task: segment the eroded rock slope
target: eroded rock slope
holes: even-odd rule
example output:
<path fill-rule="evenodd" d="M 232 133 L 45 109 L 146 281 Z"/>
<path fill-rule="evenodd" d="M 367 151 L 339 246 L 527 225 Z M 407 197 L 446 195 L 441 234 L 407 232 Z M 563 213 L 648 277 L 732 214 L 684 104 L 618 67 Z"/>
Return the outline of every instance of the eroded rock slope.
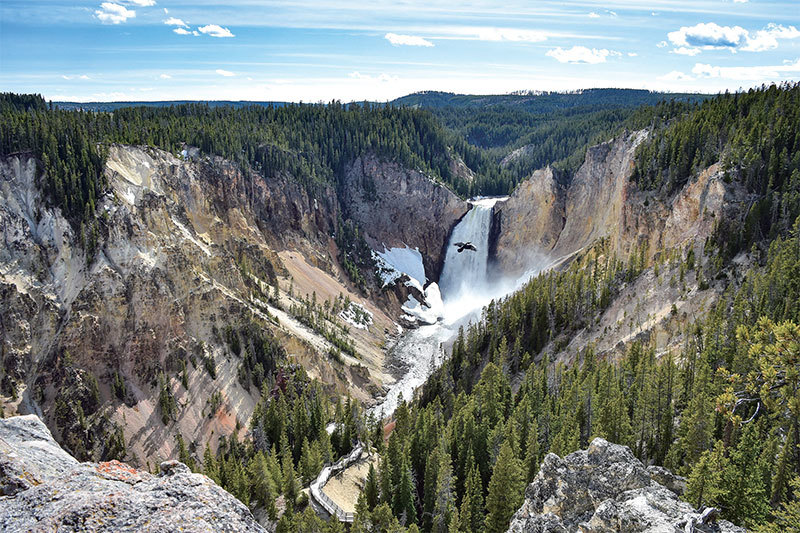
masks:
<path fill-rule="evenodd" d="M 6 414 L 38 413 L 61 443 L 78 457 L 96 460 L 119 454 L 121 442 L 127 446 L 127 459 L 140 466 L 174 457 L 179 434 L 196 453 L 247 422 L 260 395 L 251 370 L 243 367 L 244 352 L 233 353 L 228 332 L 249 329 L 274 337 L 292 359 L 329 385 L 331 391 L 369 402 L 391 378 L 384 370 L 384 345 L 397 331 L 388 299 L 369 298 L 354 288 L 341 266 L 333 236 L 342 208 L 334 188 L 321 186 L 310 192 L 289 175 L 261 176 L 220 158 L 202 156 L 188 148 L 181 157 L 153 148 L 111 145 L 105 171 L 110 191 L 96 202 L 102 228 L 94 237 L 68 223 L 59 210 L 47 206 L 38 187 L 40 167 L 30 154 L 16 154 L 0 159 L 0 308 L 4 309 L 0 323 L 2 406 Z M 443 223 L 459 215 L 456 198 L 424 175 L 366 156 L 372 183 L 397 209 L 373 209 L 368 219 L 381 241 L 422 247 L 427 240 L 444 236 L 430 233 L 438 218 L 400 216 L 405 210 L 428 210 L 431 195 L 442 199 L 439 210 Z M 286 312 L 314 294 L 320 303 L 343 295 L 364 306 L 375 318 L 369 328 L 350 328 L 349 338 L 356 347 L 357 357 L 329 358 L 332 342 Z M 88 259 L 83 244 L 97 240 L 96 254 Z M 362 181 L 352 185 L 352 198 L 362 198 Z M 263 374 L 269 376 L 271 361 L 261 361 Z"/>

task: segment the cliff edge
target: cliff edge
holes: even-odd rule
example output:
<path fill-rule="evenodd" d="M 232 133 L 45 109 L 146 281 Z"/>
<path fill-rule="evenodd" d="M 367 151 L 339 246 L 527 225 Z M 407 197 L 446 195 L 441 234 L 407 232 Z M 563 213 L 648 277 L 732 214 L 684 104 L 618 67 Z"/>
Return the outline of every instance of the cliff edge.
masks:
<path fill-rule="evenodd" d="M 646 467 L 636 458 L 628 447 L 611 443 L 601 438 L 595 438 L 587 449 L 574 452 L 563 458 L 551 453 L 546 456 L 538 474 L 527 488 L 523 505 L 514 515 L 508 533 L 562 533 L 578 531 L 586 533 L 612 532 L 629 533 L 717 532 L 724 533 L 745 533 L 744 529 L 717 518 L 718 512 L 712 508 L 696 510 L 689 504 L 679 499 L 685 480 L 660 467 Z"/>
<path fill-rule="evenodd" d="M 186 465 L 175 461 L 161 463 L 159 476 L 144 472 L 117 461 L 98 463 L 80 463 L 60 448 L 42 421 L 33 415 L 0 419 L 0 530 L 10 533 L 28 531 L 132 531 L 263 532 L 267 531 L 256 522 L 247 507 L 202 474 L 192 473 Z"/>

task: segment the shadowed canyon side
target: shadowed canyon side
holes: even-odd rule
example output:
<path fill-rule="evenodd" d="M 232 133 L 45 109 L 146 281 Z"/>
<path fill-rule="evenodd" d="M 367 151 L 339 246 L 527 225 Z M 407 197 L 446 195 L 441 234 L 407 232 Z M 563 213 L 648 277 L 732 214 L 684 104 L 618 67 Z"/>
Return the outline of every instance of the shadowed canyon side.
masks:
<path fill-rule="evenodd" d="M 381 252 L 385 249 L 404 247 L 417 249 L 421 254 L 425 271 L 430 279 L 437 279 L 444 260 L 443 248 L 453 227 L 467 211 L 468 205 L 451 191 L 419 171 L 408 169 L 375 156 L 365 156 L 357 159 L 345 172 L 342 203 L 347 215 L 363 229 L 367 241 L 374 250 Z"/>

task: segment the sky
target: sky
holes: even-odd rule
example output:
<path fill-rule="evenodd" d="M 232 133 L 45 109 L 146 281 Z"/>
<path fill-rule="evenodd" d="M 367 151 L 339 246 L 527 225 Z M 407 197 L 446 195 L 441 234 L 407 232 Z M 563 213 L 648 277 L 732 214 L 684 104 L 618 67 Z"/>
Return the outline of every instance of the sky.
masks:
<path fill-rule="evenodd" d="M 0 90 L 38 94 L 55 101 L 253 100 L 266 101 L 383 101 L 421 90 L 436 90 L 473 94 L 497 94 L 515 91 L 558 91 L 602 87 L 620 87 L 670 91 L 721 92 L 800 78 L 800 0 L 662 0 L 548 1 L 427 0 L 339 2 L 331 0 L 114 0 L 104 1 L 0 0 Z"/>

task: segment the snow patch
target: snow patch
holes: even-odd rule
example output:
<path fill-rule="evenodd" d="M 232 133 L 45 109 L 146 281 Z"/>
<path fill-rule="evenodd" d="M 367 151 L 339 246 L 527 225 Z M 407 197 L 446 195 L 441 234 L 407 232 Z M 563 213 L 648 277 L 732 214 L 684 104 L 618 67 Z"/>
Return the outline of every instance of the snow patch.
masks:
<path fill-rule="evenodd" d="M 129 188 L 126 188 L 125 192 L 121 191 L 120 190 L 120 195 L 128 204 L 133 205 L 135 204 L 136 196 L 134 192 Z"/>
<path fill-rule="evenodd" d="M 362 329 L 366 330 L 373 324 L 373 314 L 362 305 L 354 302 L 350 302 L 349 306 L 341 311 L 338 316 L 347 323 L 358 329 Z"/>
<path fill-rule="evenodd" d="M 388 285 L 404 274 L 408 275 L 416 283 L 414 284 L 421 292 L 424 285 L 427 280 L 423 263 L 422 255 L 417 248 L 412 249 L 406 246 L 402 248 L 384 248 L 384 252 L 377 252 L 373 251 L 373 255 L 378 267 L 378 272 L 383 282 L 383 286 Z"/>

